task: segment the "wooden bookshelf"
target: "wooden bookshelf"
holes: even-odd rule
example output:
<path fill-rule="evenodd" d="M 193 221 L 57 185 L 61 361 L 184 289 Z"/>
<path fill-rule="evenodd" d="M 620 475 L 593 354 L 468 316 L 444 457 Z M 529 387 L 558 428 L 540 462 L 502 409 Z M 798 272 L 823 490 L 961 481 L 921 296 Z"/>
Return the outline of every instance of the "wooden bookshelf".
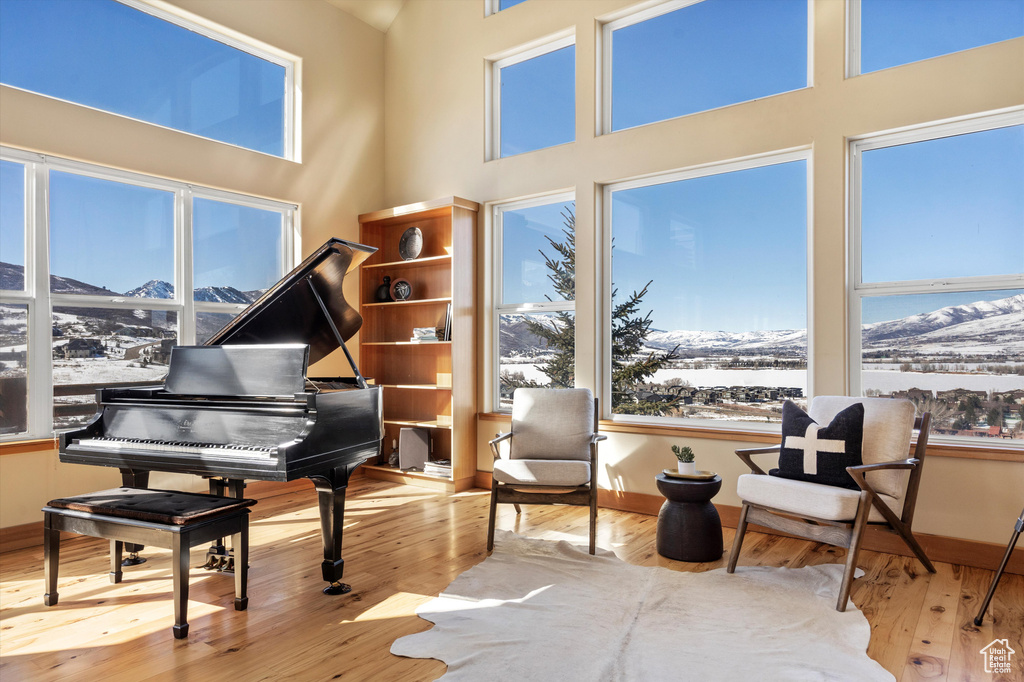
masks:
<path fill-rule="evenodd" d="M 390 454 L 402 428 L 427 428 L 431 444 L 431 459 L 451 459 L 452 477 L 444 478 L 417 472 L 403 472 L 379 462 L 362 465 L 368 477 L 430 487 L 454 492 L 472 487 L 476 472 L 475 416 L 477 411 L 476 302 L 476 233 L 479 204 L 455 197 L 360 215 L 360 242 L 379 249 L 360 268 L 360 306 L 363 322 L 360 334 L 360 370 L 384 390 L 384 458 Z M 385 276 L 406 279 L 413 289 L 409 300 L 379 302 L 375 295 Z M 413 327 L 442 327 L 449 304 L 452 310 L 451 339 L 432 342 L 410 342 Z M 417 226 L 423 234 L 423 249 L 417 258 L 405 261 L 399 252 L 399 241 L 406 230 Z"/>

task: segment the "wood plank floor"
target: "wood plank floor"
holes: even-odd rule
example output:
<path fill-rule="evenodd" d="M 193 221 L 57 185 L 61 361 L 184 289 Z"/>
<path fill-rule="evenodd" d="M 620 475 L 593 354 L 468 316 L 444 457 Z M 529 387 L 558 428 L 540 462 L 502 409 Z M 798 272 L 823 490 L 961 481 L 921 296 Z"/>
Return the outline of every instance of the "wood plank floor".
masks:
<path fill-rule="evenodd" d="M 62 544 L 58 606 L 43 607 L 42 549 L 30 548 L 0 555 L 0 678 L 5 682 L 63 680 L 235 680 L 433 680 L 445 673 L 445 666 L 438 661 L 404 659 L 388 653 L 395 638 L 431 627 L 414 614 L 415 608 L 443 590 L 460 573 L 484 559 L 488 492 L 476 490 L 452 495 L 362 478 L 352 482 L 346 512 L 345 579 L 355 587 L 349 596 L 331 597 L 321 595 L 319 530 L 315 495 L 311 488 L 265 497 L 253 510 L 248 611 L 233 611 L 233 583 L 225 576 L 193 569 L 190 591 L 188 641 L 173 640 L 170 551 L 147 548 L 148 563 L 126 570 L 124 583 L 108 583 L 107 544 L 96 539 L 76 538 Z M 930 575 L 913 559 L 865 551 L 859 561 L 867 575 L 855 583 L 852 597 L 873 627 L 868 653 L 901 680 L 1024 681 L 1024 576 L 1005 575 L 983 625 L 977 629 L 972 622 L 993 572 L 938 563 L 938 574 Z M 654 551 L 656 517 L 601 509 L 597 543 L 633 564 L 697 572 L 725 566 L 726 559 L 708 564 L 686 564 L 665 559 Z M 498 527 L 535 537 L 586 542 L 586 508 L 526 507 L 518 519 L 509 505 L 500 507 Z M 800 566 L 841 561 L 845 551 L 804 541 L 751 533 L 746 541 L 740 565 Z M 986 674 L 980 649 L 996 638 L 1007 638 L 1015 650 L 1013 675 Z M 732 530 L 725 529 L 726 548 L 732 543 Z M 201 563 L 202 548 L 196 548 L 193 563 Z"/>

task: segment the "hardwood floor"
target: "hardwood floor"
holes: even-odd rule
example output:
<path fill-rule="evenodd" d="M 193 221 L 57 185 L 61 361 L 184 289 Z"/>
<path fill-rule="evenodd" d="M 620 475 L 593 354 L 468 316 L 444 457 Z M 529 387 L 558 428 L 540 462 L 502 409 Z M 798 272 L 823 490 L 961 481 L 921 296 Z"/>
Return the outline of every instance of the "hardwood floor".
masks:
<path fill-rule="evenodd" d="M 147 548 L 148 563 L 126 570 L 122 584 L 109 584 L 106 542 L 78 537 L 62 543 L 58 605 L 48 608 L 42 604 L 43 576 L 41 547 L 0 554 L 0 677 L 4 682 L 62 680 L 263 680 L 433 680 L 445 673 L 445 666 L 438 661 L 405 659 L 389 654 L 390 643 L 399 636 L 427 629 L 431 625 L 414 615 L 415 608 L 443 590 L 454 577 L 484 559 L 488 492 L 476 490 L 454 495 L 361 478 L 350 487 L 346 513 L 345 580 L 353 585 L 352 594 L 333 598 L 321 594 L 319 524 L 312 487 L 263 498 L 253 511 L 248 611 L 236 612 L 232 607 L 233 583 L 229 577 L 193 569 L 190 591 L 188 640 L 173 640 L 170 551 Z M 914 559 L 864 551 L 859 562 L 867 575 L 855 582 L 852 597 L 872 626 L 869 654 L 902 681 L 929 680 L 1024 681 L 1024 576 L 1006 574 L 980 629 L 972 624 L 993 572 L 937 563 L 938 573 L 930 576 Z M 694 572 L 724 567 L 726 558 L 713 563 L 689 564 L 668 560 L 655 553 L 656 517 L 600 509 L 597 542 L 629 563 Z M 587 542 L 587 508 L 525 507 L 518 519 L 509 504 L 499 510 L 498 527 L 537 537 Z M 740 563 L 795 567 L 840 561 L 845 551 L 809 542 L 749 533 Z M 985 673 L 980 649 L 996 638 L 1007 639 L 1016 651 L 1012 676 Z M 201 563 L 202 548 L 193 549 L 193 564 Z M 732 530 L 725 529 L 726 548 L 732 543 Z"/>

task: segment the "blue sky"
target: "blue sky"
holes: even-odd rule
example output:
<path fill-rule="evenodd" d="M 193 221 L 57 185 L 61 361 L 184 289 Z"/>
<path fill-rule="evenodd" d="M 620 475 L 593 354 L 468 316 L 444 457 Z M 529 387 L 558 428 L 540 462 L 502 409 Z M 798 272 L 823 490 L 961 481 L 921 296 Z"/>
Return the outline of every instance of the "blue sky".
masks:
<path fill-rule="evenodd" d="M 621 299 L 654 280 L 642 305 L 653 310 L 653 327 L 660 329 L 739 331 L 755 329 L 801 329 L 806 327 L 807 230 L 806 161 L 795 162 L 612 192 L 612 281 Z"/>
<path fill-rule="evenodd" d="M 617 130 L 802 88 L 807 86 L 807 0 L 728 0 L 711 0 L 686 7 L 649 20 L 615 30 L 612 35 L 612 126 Z"/>
<path fill-rule="evenodd" d="M 861 72 L 866 73 L 1004 40 L 1024 35 L 1024 2 L 1019 0 L 888 0 L 861 0 L 862 28 L 862 59 Z"/>
<path fill-rule="evenodd" d="M 0 161 L 0 261 L 24 266 L 24 250 L 25 246 L 24 235 L 25 206 L 24 201 L 24 165 L 7 161 Z"/>
<path fill-rule="evenodd" d="M 553 300 L 559 300 L 548 277 L 550 272 L 539 250 L 555 258 L 556 254 L 545 237 L 549 236 L 556 242 L 564 242 L 566 238 L 563 232 L 565 225 L 563 214 L 573 214 L 575 209 L 575 202 L 559 202 L 532 207 L 505 211 L 502 220 L 502 258 L 503 262 L 502 283 L 502 304 L 547 302 L 549 296 Z"/>
<path fill-rule="evenodd" d="M 283 115 L 285 68 L 111 0 L 1 0 L 0 5 L 0 82 L 40 93 L 280 156 L 284 148 Z"/>

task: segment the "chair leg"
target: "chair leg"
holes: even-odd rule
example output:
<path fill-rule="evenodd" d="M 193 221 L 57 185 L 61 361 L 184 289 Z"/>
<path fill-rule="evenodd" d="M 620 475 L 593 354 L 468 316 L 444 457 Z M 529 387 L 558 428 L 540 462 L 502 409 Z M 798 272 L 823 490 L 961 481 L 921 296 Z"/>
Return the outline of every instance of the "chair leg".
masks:
<path fill-rule="evenodd" d="M 188 533 L 173 533 L 173 578 L 174 608 L 175 622 L 173 628 L 173 634 L 176 639 L 182 639 L 187 637 L 189 626 L 187 622 L 187 607 L 189 584 L 189 563 L 190 551 Z"/>
<path fill-rule="evenodd" d="M 497 482 L 492 482 L 492 488 L 489 509 L 488 534 L 487 537 L 487 552 L 493 551 L 496 513 L 497 495 Z"/>
<path fill-rule="evenodd" d="M 866 526 L 871 506 L 869 493 L 862 492 L 853 528 L 842 582 L 836 608 L 840 612 L 845 612 L 849 598 L 857 565 L 857 557 L 859 553 L 861 537 Z"/>
<path fill-rule="evenodd" d="M 734 573 L 737 562 L 741 549 L 747 525 L 747 518 L 749 506 L 745 501 L 741 507 L 741 511 L 735 534 L 734 540 L 727 566 L 727 573 Z"/>
<path fill-rule="evenodd" d="M 513 503 L 513 506 L 515 510 L 517 515 L 521 514 L 521 508 L 519 504 L 517 503 Z"/>
<path fill-rule="evenodd" d="M 914 536 L 910 528 L 903 524 L 893 526 L 908 546 L 914 553 L 919 560 L 925 567 L 928 572 L 933 573 L 937 571 Z"/>
<path fill-rule="evenodd" d="M 59 596 L 57 590 L 60 541 L 60 531 L 52 527 L 52 517 L 51 513 L 44 513 L 44 566 L 45 582 L 44 605 L 49 606 L 57 605 Z"/>
<path fill-rule="evenodd" d="M 121 582 L 123 575 L 121 564 L 124 544 L 122 541 L 110 540 L 110 572 L 109 574 L 110 582 L 116 584 Z"/>

